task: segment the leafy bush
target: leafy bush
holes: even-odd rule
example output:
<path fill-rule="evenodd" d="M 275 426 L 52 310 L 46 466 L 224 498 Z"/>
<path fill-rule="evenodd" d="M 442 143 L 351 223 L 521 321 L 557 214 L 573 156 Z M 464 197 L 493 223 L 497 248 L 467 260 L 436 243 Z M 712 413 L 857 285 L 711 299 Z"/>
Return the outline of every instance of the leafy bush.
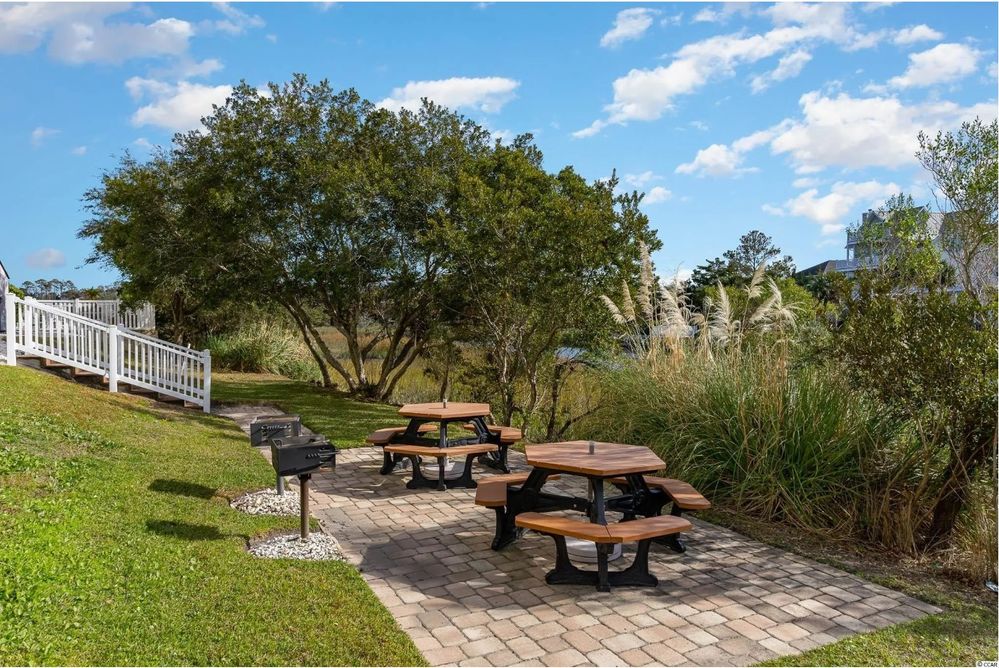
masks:
<path fill-rule="evenodd" d="M 242 372 L 274 373 L 300 380 L 317 380 L 321 377 L 318 367 L 299 336 L 291 331 L 272 324 L 246 325 L 231 333 L 209 336 L 205 345 L 211 350 L 214 368 Z"/>

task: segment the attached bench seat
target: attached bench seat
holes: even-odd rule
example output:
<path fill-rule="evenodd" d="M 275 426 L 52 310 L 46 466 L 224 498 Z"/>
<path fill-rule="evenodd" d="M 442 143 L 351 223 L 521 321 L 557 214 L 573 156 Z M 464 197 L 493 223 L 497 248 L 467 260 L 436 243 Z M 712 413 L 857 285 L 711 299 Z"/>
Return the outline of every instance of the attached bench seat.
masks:
<path fill-rule="evenodd" d="M 399 444 L 391 444 L 384 447 L 386 457 L 397 455 L 411 459 L 413 476 L 407 483 L 407 488 L 413 489 L 422 488 L 434 488 L 441 490 L 460 487 L 475 488 L 478 484 L 471 478 L 473 462 L 479 456 L 496 452 L 499 447 L 494 444 L 483 443 L 455 446 L 445 448 L 430 446 Z M 445 476 L 445 460 L 450 457 L 459 457 L 465 455 L 465 464 L 461 476 L 452 480 L 447 480 Z M 425 457 L 436 459 L 438 464 L 438 479 L 434 482 L 423 475 L 420 459 Z"/>
<path fill-rule="evenodd" d="M 645 475 L 644 479 L 647 486 L 654 489 L 659 489 L 666 493 L 670 498 L 675 507 L 687 511 L 694 511 L 705 510 L 711 507 L 711 503 L 692 486 L 686 482 L 676 479 Z M 609 479 L 611 483 L 624 488 L 629 484 L 624 477 Z"/>
<path fill-rule="evenodd" d="M 515 443 L 523 439 L 523 434 L 522 430 L 513 427 L 498 425 L 487 425 L 487 429 L 494 434 L 498 434 L 501 443 L 508 444 Z M 468 430 L 474 431 L 474 425 L 467 423 L 463 427 Z"/>
<path fill-rule="evenodd" d="M 397 435 L 405 432 L 407 428 L 405 425 L 400 427 L 390 427 L 380 429 L 368 435 L 365 439 L 366 442 L 377 445 L 383 445 L 389 443 L 392 438 Z M 433 431 L 437 428 L 434 424 L 428 423 L 419 426 L 418 430 L 420 434 Z"/>
<path fill-rule="evenodd" d="M 525 483 L 529 476 L 529 472 L 496 475 L 481 479 L 478 483 L 475 500 L 476 505 L 493 508 L 501 508 L 507 505 L 507 493 L 509 485 L 519 485 Z M 549 475 L 547 480 L 559 479 L 560 475 Z"/>
<path fill-rule="evenodd" d="M 598 591 L 609 591 L 611 586 L 658 586 L 658 579 L 648 571 L 648 553 L 652 539 L 673 535 L 693 528 L 688 520 L 670 515 L 649 517 L 604 525 L 564 516 L 527 512 L 516 516 L 516 527 L 529 529 L 551 536 L 556 544 L 556 566 L 546 576 L 547 584 L 595 584 Z M 573 565 L 568 556 L 566 537 L 591 541 L 597 544 L 598 568 L 597 572 L 581 570 Z M 608 545 L 616 543 L 627 543 L 638 542 L 638 547 L 635 559 L 631 566 L 619 572 L 608 573 Z"/>

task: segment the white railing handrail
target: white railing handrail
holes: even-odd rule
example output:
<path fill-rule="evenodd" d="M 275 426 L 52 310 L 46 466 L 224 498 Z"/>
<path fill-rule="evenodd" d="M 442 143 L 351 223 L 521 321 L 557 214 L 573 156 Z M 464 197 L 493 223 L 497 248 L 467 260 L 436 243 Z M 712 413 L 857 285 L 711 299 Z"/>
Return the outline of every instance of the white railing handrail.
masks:
<path fill-rule="evenodd" d="M 197 354 L 201 352 L 191 348 L 190 346 L 186 346 L 157 338 L 129 328 L 118 326 L 119 331 L 126 333 L 131 336 L 136 338 L 150 341 L 162 346 L 181 351 L 189 351 Z"/>
<path fill-rule="evenodd" d="M 8 300 L 12 296 L 15 302 L 19 301 L 30 304 L 36 309 L 40 311 L 46 312 L 77 321 L 89 324 L 96 327 L 103 328 L 106 332 L 111 326 L 111 325 L 53 306 L 47 302 L 35 299 L 31 297 L 26 297 L 22 300 L 13 294 L 7 294 Z"/>
<path fill-rule="evenodd" d="M 108 324 L 32 298 L 20 298 L 9 292 L 4 303 L 7 323 L 6 364 L 16 365 L 18 352 L 105 376 L 110 390 L 116 393 L 120 382 L 200 405 L 206 412 L 210 412 L 211 356 L 208 350 L 200 351 L 162 340 L 113 324 Z"/>
<path fill-rule="evenodd" d="M 36 299 L 40 303 L 51 306 L 109 324 L 123 325 L 133 329 L 142 329 L 151 330 L 155 329 L 155 309 L 152 304 L 145 302 L 133 308 L 125 308 L 119 299 L 99 299 L 95 300 L 79 299 Z"/>

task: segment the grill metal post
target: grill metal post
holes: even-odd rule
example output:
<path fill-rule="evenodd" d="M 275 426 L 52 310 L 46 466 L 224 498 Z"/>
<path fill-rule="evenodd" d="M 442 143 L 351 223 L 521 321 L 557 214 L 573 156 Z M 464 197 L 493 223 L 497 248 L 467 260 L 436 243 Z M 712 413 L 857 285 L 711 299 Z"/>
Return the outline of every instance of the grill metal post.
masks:
<path fill-rule="evenodd" d="M 303 540 L 309 538 L 309 497 L 308 490 L 311 474 L 299 474 L 300 488 L 301 526 L 301 537 Z"/>
<path fill-rule="evenodd" d="M 284 480 L 282 475 L 278 474 L 276 476 L 276 491 L 277 495 L 283 495 L 285 491 Z"/>

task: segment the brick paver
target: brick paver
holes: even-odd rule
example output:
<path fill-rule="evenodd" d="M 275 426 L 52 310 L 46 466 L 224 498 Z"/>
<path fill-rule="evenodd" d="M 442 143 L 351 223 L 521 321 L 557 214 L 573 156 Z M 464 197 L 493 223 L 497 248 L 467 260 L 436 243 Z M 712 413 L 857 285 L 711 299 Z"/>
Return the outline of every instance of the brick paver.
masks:
<path fill-rule="evenodd" d="M 676 554 L 654 544 L 649 568 L 661 581 L 657 588 L 618 588 L 607 594 L 588 586 L 547 586 L 543 576 L 554 564 L 554 547 L 550 538 L 531 533 L 499 553 L 489 549 L 494 527 L 493 511 L 473 505 L 474 490 L 407 490 L 408 472 L 380 476 L 381 449 L 364 447 L 340 452 L 336 471 L 313 476 L 313 508 L 325 531 L 337 537 L 343 550 L 432 665 L 733 665 L 747 665 L 779 655 L 794 654 L 847 636 L 940 611 L 933 606 L 811 560 L 762 544 L 723 528 L 693 519 L 694 530 L 685 535 L 686 553 Z M 233 416 L 244 428 L 258 407 Z M 577 482 L 568 475 L 558 485 L 570 492 Z M 623 559 L 610 565 L 629 564 L 634 551 L 626 546 Z M 512 467 L 525 468 L 522 456 L 511 452 Z"/>

